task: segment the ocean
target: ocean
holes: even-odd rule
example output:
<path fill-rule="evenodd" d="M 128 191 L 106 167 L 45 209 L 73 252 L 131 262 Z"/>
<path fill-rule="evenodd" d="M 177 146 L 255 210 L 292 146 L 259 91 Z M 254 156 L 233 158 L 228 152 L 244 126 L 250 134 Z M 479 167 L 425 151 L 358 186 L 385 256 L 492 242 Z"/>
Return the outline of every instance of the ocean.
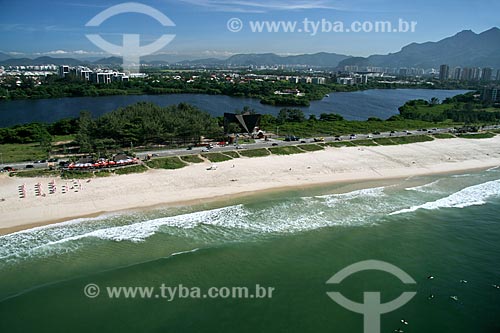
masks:
<path fill-rule="evenodd" d="M 336 291 L 355 302 L 363 303 L 363 292 L 380 292 L 383 304 L 392 300 L 407 290 L 417 294 L 405 305 L 380 317 L 381 332 L 500 332 L 500 249 L 500 168 L 493 168 L 486 171 L 419 177 L 381 182 L 342 184 L 265 193 L 238 199 L 187 207 L 173 207 L 108 215 L 71 221 L 0 236 L 0 332 L 358 332 L 363 332 L 363 315 L 346 309 L 328 297 L 327 292 Z M 272 297 L 207 297 L 192 295 L 168 299 L 157 293 L 161 285 L 205 292 L 211 288 L 247 287 L 251 291 L 257 288 L 273 288 Z M 368 260 L 376 260 L 394 265 L 412 277 L 416 283 L 409 286 L 387 272 L 368 270 L 353 274 L 337 285 L 326 283 L 333 275 L 352 264 Z M 146 297 L 109 297 L 108 290 L 114 287 L 152 287 L 156 293 Z M 101 293 L 88 295 L 98 287 Z"/>

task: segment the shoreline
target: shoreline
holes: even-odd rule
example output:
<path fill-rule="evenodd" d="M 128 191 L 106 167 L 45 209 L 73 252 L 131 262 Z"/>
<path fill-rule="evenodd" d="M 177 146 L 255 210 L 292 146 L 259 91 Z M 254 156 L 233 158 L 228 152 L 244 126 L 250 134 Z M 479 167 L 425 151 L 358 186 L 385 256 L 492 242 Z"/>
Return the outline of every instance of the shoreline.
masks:
<path fill-rule="evenodd" d="M 490 139 L 451 139 L 395 146 L 328 148 L 322 151 L 286 156 L 270 156 L 258 158 L 243 158 L 217 163 L 217 170 L 207 171 L 208 163 L 194 164 L 179 170 L 151 170 L 145 173 L 93 179 L 89 183 L 73 182 L 55 178 L 57 189 L 55 194 L 48 194 L 44 197 L 36 197 L 33 192 L 35 184 L 40 183 L 47 189 L 47 184 L 54 178 L 12 178 L 0 175 L 0 198 L 6 198 L 0 205 L 1 220 L 0 225 L 0 235 L 80 218 L 90 218 L 112 213 L 123 213 L 172 206 L 187 206 L 255 196 L 264 193 L 279 192 L 339 184 L 394 180 L 408 177 L 477 171 L 500 166 L 500 136 Z M 28 190 L 26 199 L 19 199 L 17 187 L 24 183 Z M 63 194 L 60 187 L 65 184 L 80 184 Z"/>

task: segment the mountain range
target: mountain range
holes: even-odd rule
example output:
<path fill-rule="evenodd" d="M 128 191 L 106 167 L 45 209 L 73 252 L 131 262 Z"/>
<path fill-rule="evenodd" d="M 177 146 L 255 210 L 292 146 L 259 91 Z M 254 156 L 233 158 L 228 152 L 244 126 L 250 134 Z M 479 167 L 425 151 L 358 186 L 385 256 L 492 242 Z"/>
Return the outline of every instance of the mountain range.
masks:
<path fill-rule="evenodd" d="M 412 43 L 404 47 L 398 52 L 385 55 L 374 55 L 367 57 L 354 57 L 340 54 L 323 52 L 312 54 L 282 56 L 271 53 L 259 54 L 237 54 L 225 59 L 213 58 L 194 60 L 181 60 L 180 56 L 164 55 L 156 55 L 146 56 L 141 59 L 144 64 L 157 65 L 179 64 L 193 66 L 199 65 L 212 66 L 270 66 L 274 65 L 305 66 L 342 69 L 347 65 L 386 67 L 396 68 L 400 67 L 437 68 L 442 64 L 447 64 L 451 66 L 471 66 L 500 68 L 500 29 L 496 27 L 478 34 L 469 30 L 465 30 L 455 35 L 436 42 Z M 26 58 L 13 58 L 6 54 L 0 52 L 0 65 L 9 66 L 54 64 L 59 65 L 63 64 L 72 66 L 81 65 L 119 65 L 123 62 L 120 57 L 111 57 L 95 60 L 84 60 L 68 58 L 39 57 L 34 59 Z"/>
<path fill-rule="evenodd" d="M 389 67 L 394 67 L 437 68 L 442 64 L 447 64 L 451 66 L 471 66 L 500 68 L 500 29 L 496 27 L 478 34 L 470 30 L 465 30 L 451 37 L 436 42 L 416 43 L 409 44 L 396 53 L 385 55 L 373 55 L 366 58 L 358 57 L 353 57 L 345 60 L 340 63 L 338 67 L 342 68 L 347 65 Z"/>

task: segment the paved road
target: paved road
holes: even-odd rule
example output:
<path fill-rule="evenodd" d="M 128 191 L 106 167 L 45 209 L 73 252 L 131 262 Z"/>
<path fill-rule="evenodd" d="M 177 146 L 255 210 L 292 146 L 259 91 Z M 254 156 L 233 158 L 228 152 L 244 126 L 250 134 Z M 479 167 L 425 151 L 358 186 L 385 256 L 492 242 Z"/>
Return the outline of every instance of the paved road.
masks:
<path fill-rule="evenodd" d="M 371 134 L 359 134 L 354 137 L 349 136 L 331 137 L 324 137 L 325 142 L 344 141 L 350 141 L 383 138 L 411 136 L 430 134 L 447 133 L 454 132 L 454 128 L 435 128 L 424 131 L 419 130 L 415 131 L 387 132 L 383 132 L 377 135 Z M 300 141 L 288 142 L 282 140 L 270 139 L 268 141 L 258 140 L 252 144 L 242 144 L 237 147 L 233 145 L 223 147 L 217 146 L 210 150 L 210 152 L 222 152 L 239 150 L 236 148 L 247 149 L 255 149 L 272 147 L 273 144 L 278 144 L 278 146 L 291 146 L 305 143 L 314 143 L 313 139 L 309 138 L 307 139 L 300 139 Z M 181 155 L 197 155 L 203 153 L 204 147 L 195 147 L 191 150 L 187 150 L 186 148 L 178 149 L 159 150 L 142 152 L 137 153 L 137 157 L 143 159 L 150 154 L 155 154 L 162 157 Z M 0 164 L 0 170 L 7 166 L 20 170 L 26 169 L 26 165 L 32 165 L 35 169 L 49 168 L 47 163 L 24 162 L 20 163 Z M 487 126 L 483 127 L 483 130 L 488 130 L 499 129 L 500 125 L 495 125 L 493 126 Z"/>

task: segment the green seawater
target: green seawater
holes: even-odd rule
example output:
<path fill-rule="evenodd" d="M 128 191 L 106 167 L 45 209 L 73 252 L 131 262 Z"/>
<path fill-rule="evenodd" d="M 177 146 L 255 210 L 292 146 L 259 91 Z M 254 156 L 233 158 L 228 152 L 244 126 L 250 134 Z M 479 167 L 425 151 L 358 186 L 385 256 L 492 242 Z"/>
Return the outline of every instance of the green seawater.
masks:
<path fill-rule="evenodd" d="M 372 182 L 340 185 L 267 194 L 229 201 L 191 207 L 178 207 L 84 219 L 38 228 L 0 237 L 0 332 L 363 332 L 363 316 L 343 308 L 327 296 L 326 292 L 337 291 L 355 302 L 363 302 L 363 292 L 380 290 L 383 303 L 393 300 L 405 291 L 417 291 L 416 296 L 403 307 L 381 316 L 381 332 L 393 332 L 398 329 L 408 332 L 500 332 L 500 290 L 493 285 L 500 285 L 500 168 L 485 171 L 455 175 L 417 177 L 380 183 Z M 247 287 L 253 292 L 256 285 L 275 288 L 271 298 L 177 298 L 171 301 L 158 294 L 161 284 L 172 287 L 200 288 L 203 293 L 212 287 Z M 379 260 L 395 265 L 412 277 L 417 284 L 407 285 L 391 274 L 373 270 L 355 273 L 337 285 L 326 284 L 329 278 L 345 267 L 363 260 Z M 151 297 L 108 298 L 106 287 L 156 287 Z M 91 283 L 101 287 L 99 297 L 88 298 L 83 289 Z"/>

